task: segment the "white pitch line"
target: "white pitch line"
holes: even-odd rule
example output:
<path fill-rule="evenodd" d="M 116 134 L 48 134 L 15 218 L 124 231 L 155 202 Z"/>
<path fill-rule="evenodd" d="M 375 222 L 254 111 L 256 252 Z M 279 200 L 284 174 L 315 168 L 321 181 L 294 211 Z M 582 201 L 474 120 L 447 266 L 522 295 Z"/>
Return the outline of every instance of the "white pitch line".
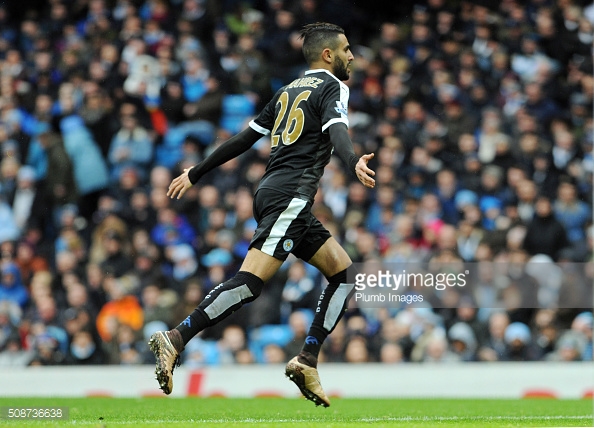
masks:
<path fill-rule="evenodd" d="M 571 419 L 575 420 L 587 418 L 593 418 L 593 415 L 576 416 L 576 415 L 563 416 L 559 415 L 547 416 L 511 416 L 485 416 L 483 417 L 479 416 L 457 417 L 459 416 L 443 417 L 436 416 L 434 417 L 398 417 L 376 418 L 362 418 L 361 421 L 368 422 L 395 421 L 400 421 L 404 422 L 411 421 L 419 421 L 423 422 L 438 421 L 457 421 L 472 420 L 470 421 L 479 420 L 508 420 L 512 421 L 531 420 L 537 420 L 541 419 L 548 420 Z"/>
<path fill-rule="evenodd" d="M 482 417 L 478 416 L 460 417 L 456 416 L 446 417 L 397 417 L 375 418 L 365 418 L 340 421 L 341 420 L 332 421 L 337 423 L 344 422 L 412 422 L 469 421 L 519 421 L 544 420 L 558 420 L 567 419 L 571 420 L 588 419 L 593 419 L 593 414 L 579 416 L 575 415 L 561 416 L 563 415 L 542 416 L 488 416 Z M 188 423 L 288 423 L 311 422 L 329 422 L 324 418 L 312 418 L 307 420 L 301 419 L 276 419 L 258 418 L 234 419 L 231 418 L 227 419 L 199 419 L 177 420 L 159 420 L 137 421 L 138 423 L 147 424 Z M 129 424 L 132 422 L 118 421 L 110 421 L 106 419 L 101 421 L 78 421 L 74 420 L 70 423 L 77 425 L 86 425 L 109 424 L 120 425 Z"/>

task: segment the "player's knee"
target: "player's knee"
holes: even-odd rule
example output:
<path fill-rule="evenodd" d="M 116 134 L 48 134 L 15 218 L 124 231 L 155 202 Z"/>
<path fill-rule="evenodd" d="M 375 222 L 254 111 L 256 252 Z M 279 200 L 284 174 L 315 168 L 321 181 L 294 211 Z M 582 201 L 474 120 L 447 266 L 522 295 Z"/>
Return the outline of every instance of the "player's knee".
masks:
<path fill-rule="evenodd" d="M 252 301 L 260 295 L 264 284 L 260 278 L 250 272 L 240 271 L 235 276 L 213 288 L 208 294 L 200 306 L 208 306 L 220 295 L 225 292 L 232 292 L 235 296 L 239 295 L 239 298 L 236 297 L 238 303 L 246 303 Z"/>
<path fill-rule="evenodd" d="M 347 269 L 345 269 L 332 276 L 325 278 L 328 280 L 329 286 L 337 287 L 342 284 L 346 284 L 347 282 Z"/>
<path fill-rule="evenodd" d="M 250 295 L 246 295 L 242 300 L 246 303 L 255 299 L 261 294 L 264 284 L 261 278 L 249 272 L 245 271 L 239 271 L 233 279 L 238 283 L 238 286 L 246 286 L 249 290 Z"/>

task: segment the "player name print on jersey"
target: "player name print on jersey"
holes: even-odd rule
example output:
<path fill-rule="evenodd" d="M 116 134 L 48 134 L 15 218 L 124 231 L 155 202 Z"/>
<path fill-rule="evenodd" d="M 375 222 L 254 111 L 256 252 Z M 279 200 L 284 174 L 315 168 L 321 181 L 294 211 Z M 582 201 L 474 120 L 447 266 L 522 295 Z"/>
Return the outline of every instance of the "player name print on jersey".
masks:
<path fill-rule="evenodd" d="M 322 82 L 323 84 L 323 80 L 316 77 L 306 76 L 308 77 L 299 78 L 295 80 L 288 85 L 287 85 L 285 89 L 294 88 L 304 87 L 308 87 L 317 88 Z"/>

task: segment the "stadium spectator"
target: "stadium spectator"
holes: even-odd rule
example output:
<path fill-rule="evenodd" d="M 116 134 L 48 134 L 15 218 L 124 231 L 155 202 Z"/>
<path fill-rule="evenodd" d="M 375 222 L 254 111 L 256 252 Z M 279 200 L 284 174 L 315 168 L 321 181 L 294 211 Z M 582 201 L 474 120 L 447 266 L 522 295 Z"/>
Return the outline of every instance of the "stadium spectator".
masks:
<path fill-rule="evenodd" d="M 112 275 L 117 278 L 119 278 L 132 269 L 133 265 L 132 260 L 125 251 L 124 246 L 125 244 L 123 235 L 114 230 L 110 230 L 103 236 L 103 245 L 105 249 L 105 259 L 100 264 L 101 269 L 108 275 Z"/>
<path fill-rule="evenodd" d="M 111 142 L 108 157 L 111 168 L 111 178 L 112 182 L 117 182 L 124 168 L 129 167 L 135 168 L 142 180 L 146 180 L 148 176 L 148 166 L 151 161 L 153 152 L 153 144 L 152 139 L 148 131 L 138 123 L 138 118 L 132 113 L 122 112 L 120 116 L 121 126 L 120 130 L 116 132 Z"/>
<path fill-rule="evenodd" d="M 73 173 L 78 193 L 78 202 L 79 212 L 85 219 L 90 220 L 97 207 L 97 202 L 101 193 L 107 189 L 109 182 L 108 167 L 96 143 L 80 117 L 75 115 L 70 115 L 60 120 L 60 129 L 63 137 L 64 147 L 72 162 Z"/>
<path fill-rule="evenodd" d="M 172 318 L 174 314 L 174 309 L 178 303 L 176 293 L 171 290 L 162 290 L 156 282 L 155 283 L 149 284 L 144 287 L 141 292 L 141 302 L 143 310 L 145 326 L 154 321 L 161 321 L 169 325 L 174 325 Z"/>
<path fill-rule="evenodd" d="M 478 357 L 479 361 L 503 361 L 507 360 L 507 349 L 505 339 L 505 332 L 509 324 L 509 316 L 504 311 L 496 311 L 491 314 L 489 318 L 489 336 L 478 351 Z"/>
<path fill-rule="evenodd" d="M 235 357 L 236 353 L 246 348 L 247 346 L 247 338 L 245 332 L 240 326 L 234 325 L 230 325 L 223 330 L 221 339 L 217 342 L 218 358 L 218 364 L 229 364 L 235 362 Z"/>
<path fill-rule="evenodd" d="M 41 175 L 37 172 L 37 177 L 44 177 L 43 194 L 43 205 L 48 207 L 49 217 L 46 221 L 46 234 L 49 229 L 50 237 L 53 228 L 59 227 L 59 219 L 61 212 L 61 208 L 68 204 L 76 203 L 77 197 L 77 192 L 72 163 L 64 147 L 63 141 L 59 134 L 49 132 L 39 135 L 39 142 L 44 153 L 47 158 L 47 166 L 46 173 Z"/>
<path fill-rule="evenodd" d="M 564 227 L 567 233 L 567 238 L 574 247 L 578 247 L 584 244 L 585 236 L 585 232 L 584 228 L 587 222 L 591 220 L 591 209 L 585 202 L 578 199 L 576 185 L 569 181 L 562 181 L 559 185 L 558 190 L 557 199 L 553 207 L 554 213 L 556 218 Z"/>
<path fill-rule="evenodd" d="M 527 325 L 520 322 L 513 322 L 506 327 L 504 335 L 504 339 L 506 344 L 506 361 L 535 361 L 541 358 L 538 349 L 534 347 L 530 330 Z"/>
<path fill-rule="evenodd" d="M 65 359 L 63 351 L 61 350 L 57 339 L 50 334 L 45 332 L 42 332 L 34 337 L 31 348 L 33 351 L 34 356 L 29 362 L 29 366 L 46 365 L 59 365 L 63 364 Z"/>
<path fill-rule="evenodd" d="M 379 362 L 390 364 L 400 363 L 404 362 L 403 351 L 401 347 L 397 344 L 393 343 L 386 343 L 382 345 L 380 351 L 380 355 Z"/>
<path fill-rule="evenodd" d="M 519 76 L 524 82 L 541 81 L 544 77 L 556 72 L 559 68 L 559 64 L 541 52 L 540 51 L 538 41 L 538 35 L 533 33 L 528 33 L 523 36 L 521 42 L 520 52 L 513 55 L 511 62 L 511 70 Z M 534 73 L 535 69 L 538 72 Z"/>
<path fill-rule="evenodd" d="M 36 222 L 39 215 L 40 207 L 40 193 L 36 181 L 35 170 L 30 166 L 24 165 L 19 168 L 13 196 L 10 202 L 14 216 L 14 220 L 21 233 L 25 232 L 26 228 L 31 224 Z"/>
<path fill-rule="evenodd" d="M 192 227 L 184 217 L 176 213 L 172 208 L 165 207 L 157 212 L 157 222 L 151 233 L 151 237 L 154 242 L 161 247 L 165 247 L 169 245 L 190 244 L 192 243 L 195 237 L 195 233 Z"/>
<path fill-rule="evenodd" d="M 457 322 L 448 329 L 448 337 L 451 342 L 450 351 L 462 361 L 476 361 L 476 354 L 478 343 L 475 334 L 470 326 L 465 322 Z"/>
<path fill-rule="evenodd" d="M 199 140 L 201 144 L 207 146 L 213 141 L 215 134 L 215 127 L 219 125 L 222 113 L 224 93 L 221 82 L 219 77 L 215 75 L 209 75 L 204 82 L 204 93 L 197 99 L 191 100 L 183 106 L 183 114 L 187 122 L 182 125 L 185 132 L 195 135 Z"/>
<path fill-rule="evenodd" d="M 534 326 L 533 330 L 534 334 L 534 341 L 535 345 L 539 350 L 540 354 L 544 356 L 554 350 L 555 342 L 557 341 L 559 332 L 557 315 L 555 311 L 551 309 L 539 309 L 534 317 Z"/>
<path fill-rule="evenodd" d="M 365 337 L 357 335 L 348 340 L 344 353 L 345 355 L 345 362 L 350 363 L 363 363 L 371 361 Z"/>
<path fill-rule="evenodd" d="M 545 358 L 548 361 L 561 361 L 565 362 L 582 361 L 583 354 L 587 345 L 585 336 L 573 330 L 569 330 L 561 335 L 556 342 L 554 351 L 546 355 Z"/>
<path fill-rule="evenodd" d="M 299 352 L 301 346 L 307 335 L 307 328 L 311 321 L 311 315 L 303 310 L 297 310 L 292 312 L 288 319 L 288 324 L 291 330 L 292 337 L 289 343 L 285 345 L 283 350 L 286 355 L 292 355 Z"/>
<path fill-rule="evenodd" d="M 69 351 L 65 359 L 65 364 L 78 365 L 95 365 L 104 363 L 104 359 L 101 347 L 96 342 L 91 332 L 83 329 L 75 333 L 71 339 Z"/>
<path fill-rule="evenodd" d="M 11 261 L 2 261 L 0 267 L 0 301 L 5 301 L 14 303 L 18 305 L 22 308 L 24 308 L 29 298 L 27 290 L 21 279 L 20 271 L 17 265 Z"/>
<path fill-rule="evenodd" d="M 11 206 L 7 202 L 2 194 L 0 194 L 0 242 L 14 241 L 20 237 L 20 231 L 17 223 L 15 220 L 13 210 Z"/>
<path fill-rule="evenodd" d="M 528 223 L 527 229 L 523 245 L 525 250 L 531 255 L 538 254 L 546 254 L 555 260 L 560 251 L 566 248 L 569 243 L 566 232 L 560 222 L 556 220 L 553 214 L 551 201 L 545 196 L 540 196 L 536 198 L 534 219 Z"/>
<path fill-rule="evenodd" d="M 317 302 L 319 291 L 315 286 L 314 281 L 308 275 L 308 271 L 305 266 L 301 261 L 295 261 L 289 268 L 287 275 L 288 277 L 282 293 L 282 305 L 281 310 L 283 314 L 283 318 L 289 320 L 290 325 L 290 315 L 299 309 L 310 309 L 314 307 Z"/>
<path fill-rule="evenodd" d="M 190 309 L 195 308 L 196 304 L 200 302 L 203 296 L 203 288 L 201 282 L 195 277 L 190 278 L 192 279 L 186 280 L 182 288 L 181 294 L 181 298 L 179 302 L 179 310 L 174 311 L 175 320 L 174 324 L 181 321 L 180 316 L 181 318 L 180 311 L 182 315 L 184 312 L 180 310 L 184 309 Z"/>
<path fill-rule="evenodd" d="M 573 320 L 571 326 L 571 330 L 576 332 L 582 335 L 585 341 L 581 356 L 581 360 L 586 361 L 591 361 L 593 356 L 592 331 L 593 333 L 593 318 L 591 312 L 582 312 Z"/>
<path fill-rule="evenodd" d="M 107 340 L 107 348 L 108 357 L 110 362 L 125 365 L 134 365 L 144 363 L 143 358 L 142 349 L 146 347 L 144 343 L 139 343 L 137 335 L 139 329 L 125 323 L 124 323 L 114 325 L 114 335 Z"/>
<path fill-rule="evenodd" d="M 4 349 L 6 347 L 8 339 L 13 335 L 18 333 L 18 327 L 22 319 L 23 311 L 17 303 L 3 299 L 0 303 L 0 349 Z"/>
<path fill-rule="evenodd" d="M 277 344 L 269 344 L 264 347 L 263 352 L 264 356 L 263 358 L 263 362 L 269 364 L 281 364 L 286 362 L 286 354 L 282 347 Z"/>
<path fill-rule="evenodd" d="M 441 335 L 436 334 L 428 339 L 422 361 L 432 363 L 456 362 L 460 361 L 460 356 L 448 349 L 449 346 L 447 338 Z"/>
<path fill-rule="evenodd" d="M 194 252 L 191 246 L 187 244 L 181 244 L 177 245 L 173 245 L 165 249 L 165 260 L 172 262 L 172 276 L 175 281 L 181 282 L 195 275 L 197 272 L 199 265 Z"/>
<path fill-rule="evenodd" d="M 23 349 L 22 341 L 17 331 L 9 335 L 6 339 L 4 346 L 1 347 L 0 356 L 0 367 L 24 367 L 28 365 L 33 358 L 34 354 L 32 350 Z"/>
<path fill-rule="evenodd" d="M 109 301 L 102 307 L 97 316 L 96 323 L 97 329 L 103 341 L 107 342 L 118 336 L 120 330 L 120 326 L 128 326 L 134 331 L 141 329 L 143 325 L 144 314 L 137 298 L 131 294 L 135 291 L 133 278 L 116 278 L 109 276 L 103 280 L 103 286 L 108 297 Z"/>

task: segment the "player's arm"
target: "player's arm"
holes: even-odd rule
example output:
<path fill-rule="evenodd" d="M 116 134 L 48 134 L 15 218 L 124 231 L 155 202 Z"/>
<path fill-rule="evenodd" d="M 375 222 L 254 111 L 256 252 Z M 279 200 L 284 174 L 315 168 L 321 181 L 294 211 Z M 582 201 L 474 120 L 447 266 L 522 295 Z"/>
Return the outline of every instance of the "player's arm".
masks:
<path fill-rule="evenodd" d="M 336 123 L 328 128 L 329 135 L 335 152 L 347 166 L 350 173 L 354 173 L 364 186 L 371 188 L 375 187 L 375 180 L 371 177 L 375 176 L 375 172 L 368 167 L 367 163 L 374 157 L 374 153 L 362 155 L 359 159 L 354 152 L 353 145 L 347 130 L 347 126 L 343 123 Z"/>
<path fill-rule="evenodd" d="M 247 151 L 256 142 L 264 135 L 249 127 L 232 137 L 222 144 L 212 153 L 200 163 L 193 167 L 185 169 L 184 172 L 173 180 L 168 189 L 167 196 L 178 199 L 182 197 L 184 193 L 204 175 L 215 168 Z"/>

